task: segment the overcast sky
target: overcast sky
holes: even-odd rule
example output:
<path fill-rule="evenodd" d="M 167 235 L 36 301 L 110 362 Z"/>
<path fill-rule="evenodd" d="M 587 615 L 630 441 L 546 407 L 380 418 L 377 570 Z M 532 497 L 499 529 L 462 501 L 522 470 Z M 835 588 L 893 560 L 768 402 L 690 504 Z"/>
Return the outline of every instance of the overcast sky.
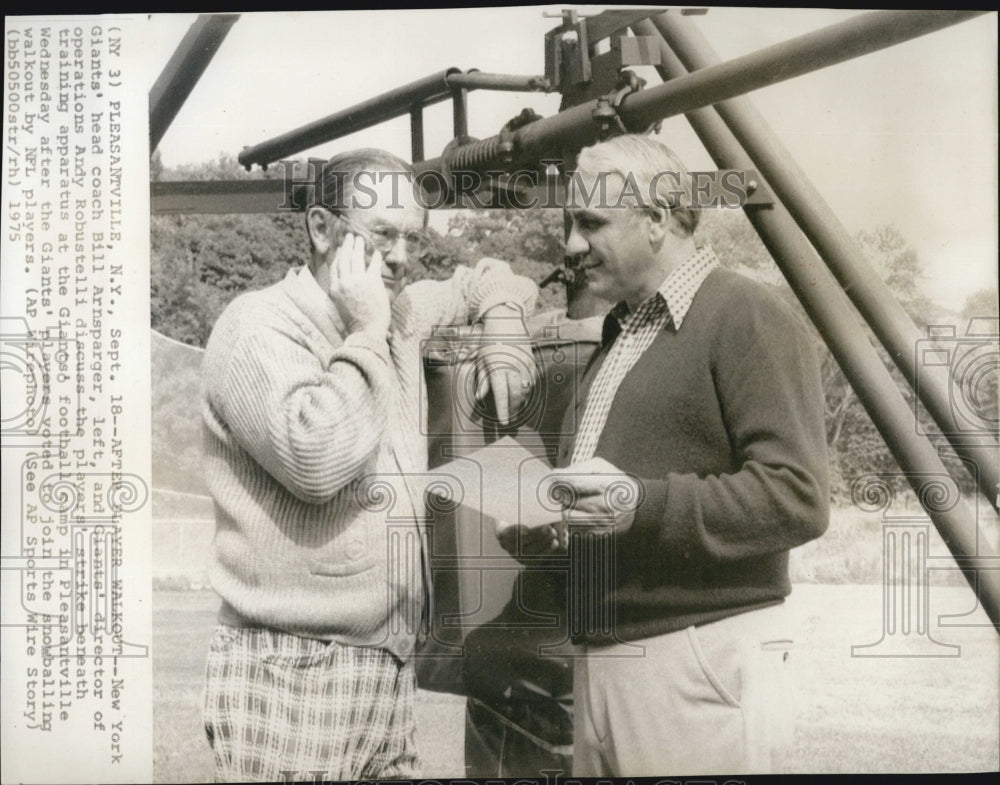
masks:
<path fill-rule="evenodd" d="M 918 252 L 926 270 L 925 290 L 942 306 L 958 309 L 973 290 L 997 287 L 997 15 L 990 14 L 898 46 L 752 93 L 752 99 L 851 233 L 883 223 L 895 224 Z M 559 21 L 542 15 L 561 6 L 502 9 L 244 14 L 234 27 L 159 146 L 165 166 L 208 161 L 259 142 L 413 80 L 448 67 L 523 74 L 544 72 L 543 36 Z M 724 60 L 857 15 L 857 11 L 715 8 L 694 20 Z M 479 138 L 494 134 L 526 105 L 547 116 L 557 112 L 558 95 L 479 92 L 469 94 L 469 133 Z M 403 118 L 300 154 L 323 157 L 357 146 L 378 146 L 409 158 L 409 120 Z M 192 15 L 153 15 L 147 48 L 150 86 L 196 16 Z M 694 169 L 714 169 L 714 164 L 682 117 L 665 122 L 662 137 Z M 425 147 L 428 158 L 438 154 L 451 137 L 450 105 L 446 102 L 425 111 Z M 652 71 L 644 74 L 652 84 L 660 81 Z"/>

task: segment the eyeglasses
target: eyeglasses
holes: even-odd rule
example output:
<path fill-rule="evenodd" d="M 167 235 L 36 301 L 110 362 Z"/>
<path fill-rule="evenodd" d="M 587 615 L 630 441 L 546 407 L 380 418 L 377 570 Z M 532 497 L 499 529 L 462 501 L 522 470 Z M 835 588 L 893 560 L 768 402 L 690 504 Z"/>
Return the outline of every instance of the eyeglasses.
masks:
<path fill-rule="evenodd" d="M 430 250 L 430 245 L 428 237 L 421 232 L 413 231 L 403 233 L 391 226 L 379 226 L 373 229 L 368 229 L 349 219 L 342 213 L 331 211 L 346 224 L 351 231 L 361 236 L 383 255 L 389 253 L 397 244 L 401 235 L 404 240 L 404 246 L 407 254 L 410 258 L 419 259 L 425 256 Z"/>

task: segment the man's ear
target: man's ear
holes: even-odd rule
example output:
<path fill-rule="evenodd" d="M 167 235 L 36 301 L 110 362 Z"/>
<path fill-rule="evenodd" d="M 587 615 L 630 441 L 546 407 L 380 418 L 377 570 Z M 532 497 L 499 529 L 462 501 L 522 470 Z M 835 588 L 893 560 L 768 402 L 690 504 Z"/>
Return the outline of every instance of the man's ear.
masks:
<path fill-rule="evenodd" d="M 659 243 L 668 234 L 683 239 L 688 236 L 688 231 L 681 222 L 677 220 L 677 214 L 675 210 L 669 210 L 658 205 L 653 205 L 646 210 L 652 219 L 650 223 L 650 242 Z"/>
<path fill-rule="evenodd" d="M 318 254 L 325 256 L 331 248 L 333 241 L 329 231 L 329 214 L 323 209 L 315 206 L 308 209 L 306 221 L 309 234 L 313 247 Z"/>
<path fill-rule="evenodd" d="M 679 239 L 685 239 L 691 236 L 691 234 L 687 227 L 677 218 L 677 211 L 671 211 L 668 215 L 668 224 L 670 232 Z"/>
<path fill-rule="evenodd" d="M 650 241 L 652 245 L 657 246 L 662 242 L 664 237 L 671 229 L 672 218 L 668 210 L 658 205 L 651 205 L 645 209 L 650 220 L 648 227 Z"/>

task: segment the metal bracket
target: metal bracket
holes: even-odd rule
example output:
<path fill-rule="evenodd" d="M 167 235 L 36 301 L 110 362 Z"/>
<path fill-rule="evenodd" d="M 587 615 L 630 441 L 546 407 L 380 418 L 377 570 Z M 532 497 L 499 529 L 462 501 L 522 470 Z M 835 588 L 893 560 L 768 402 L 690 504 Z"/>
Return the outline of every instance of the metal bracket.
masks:
<path fill-rule="evenodd" d="M 537 112 L 530 108 L 524 108 L 521 113 L 505 123 L 499 133 L 499 148 L 504 164 L 508 165 L 512 162 L 514 147 L 514 131 L 542 118 Z"/>
<path fill-rule="evenodd" d="M 592 112 L 592 117 L 598 127 L 598 136 L 601 142 L 617 134 L 623 134 L 628 132 L 619 115 L 618 111 L 624 98 L 632 93 L 642 89 L 646 82 L 630 70 L 622 70 L 619 75 L 618 83 L 615 90 L 608 94 L 597 99 L 597 104 Z"/>
<path fill-rule="evenodd" d="M 562 14 L 563 24 L 547 33 L 545 37 L 545 77 L 552 87 L 563 92 L 574 85 L 588 82 L 591 77 L 588 34 L 586 20 L 578 17 L 575 10 L 564 10 Z"/>

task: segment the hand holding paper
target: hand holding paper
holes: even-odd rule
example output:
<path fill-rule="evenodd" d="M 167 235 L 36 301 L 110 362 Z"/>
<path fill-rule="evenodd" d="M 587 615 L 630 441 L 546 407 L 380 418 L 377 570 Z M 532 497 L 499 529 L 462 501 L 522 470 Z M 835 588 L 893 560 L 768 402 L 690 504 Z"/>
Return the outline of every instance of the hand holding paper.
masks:
<path fill-rule="evenodd" d="M 543 555 L 558 550 L 560 539 L 564 547 L 568 538 L 566 526 L 587 526 L 625 532 L 632 524 L 636 509 L 643 499 L 642 486 L 638 479 L 621 471 L 604 459 L 594 458 L 563 469 L 551 469 L 543 458 L 533 454 L 510 437 L 506 437 L 473 453 L 436 469 L 431 473 L 447 475 L 460 482 L 465 491 L 462 504 L 492 522 L 494 534 L 503 549 L 517 557 Z"/>
<path fill-rule="evenodd" d="M 548 494 L 547 479 L 553 471 L 543 456 L 533 453 L 510 437 L 505 438 L 433 470 L 431 474 L 443 475 L 460 484 L 464 491 L 461 506 L 478 514 L 480 525 L 489 528 L 502 548 L 516 558 L 543 555 L 558 549 L 557 525 L 561 516 L 559 500 Z"/>
<path fill-rule="evenodd" d="M 634 521 L 635 512 L 643 497 L 642 486 L 638 479 L 621 471 L 603 458 L 596 457 L 562 469 L 555 469 L 546 480 L 552 487 L 545 489 L 551 498 L 559 500 L 563 507 L 563 525 L 568 526 L 587 526 L 603 528 L 612 528 L 619 533 L 627 531 Z"/>
<path fill-rule="evenodd" d="M 429 475 L 441 475 L 461 484 L 464 491 L 462 505 L 496 524 L 500 522 L 532 528 L 553 524 L 560 519 L 559 503 L 544 494 L 544 481 L 553 471 L 543 456 L 533 453 L 509 436 L 432 470 Z"/>
<path fill-rule="evenodd" d="M 504 521 L 496 521 L 496 534 L 499 543 L 507 552 L 516 558 L 540 556 L 553 553 L 560 549 L 560 538 L 556 525 L 546 524 L 532 527 L 521 524 L 514 524 Z"/>

